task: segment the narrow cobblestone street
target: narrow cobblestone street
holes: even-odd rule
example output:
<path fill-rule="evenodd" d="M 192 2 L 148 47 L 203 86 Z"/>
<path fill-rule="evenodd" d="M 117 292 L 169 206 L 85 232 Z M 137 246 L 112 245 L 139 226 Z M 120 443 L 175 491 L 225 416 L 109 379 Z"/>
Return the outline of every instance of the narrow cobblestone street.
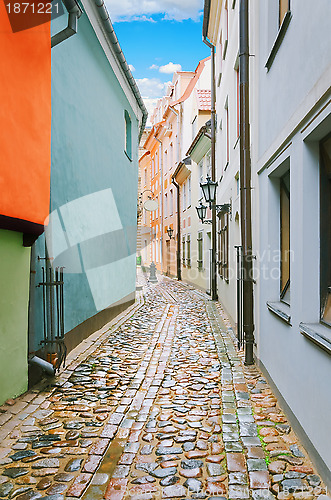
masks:
<path fill-rule="evenodd" d="M 213 303 L 192 287 L 164 278 L 154 286 L 142 281 L 143 289 L 136 304 L 108 327 L 84 342 L 84 347 L 69 356 L 68 365 L 50 386 L 33 390 L 1 407 L 0 424 L 1 449 L 0 498 L 16 498 L 20 500 L 47 498 L 54 500 L 77 498 L 91 499 L 216 498 L 267 500 L 272 498 L 310 500 L 326 492 L 306 453 L 298 441 L 264 378 L 256 367 L 245 367 L 235 348 L 233 332 L 219 304 Z"/>

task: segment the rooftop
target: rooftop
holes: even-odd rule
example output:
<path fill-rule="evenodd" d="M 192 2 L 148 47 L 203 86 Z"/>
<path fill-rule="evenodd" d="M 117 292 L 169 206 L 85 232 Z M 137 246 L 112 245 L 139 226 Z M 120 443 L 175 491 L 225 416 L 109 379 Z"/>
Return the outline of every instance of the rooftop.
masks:
<path fill-rule="evenodd" d="M 210 110 L 211 108 L 211 91 L 209 90 L 196 90 L 197 100 L 198 106 L 198 110 Z"/>

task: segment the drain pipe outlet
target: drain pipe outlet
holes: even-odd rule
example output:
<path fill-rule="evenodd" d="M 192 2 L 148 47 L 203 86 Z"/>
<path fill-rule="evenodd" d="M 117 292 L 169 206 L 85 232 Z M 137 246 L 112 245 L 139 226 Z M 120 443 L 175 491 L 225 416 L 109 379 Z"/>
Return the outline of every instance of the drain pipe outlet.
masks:
<path fill-rule="evenodd" d="M 51 46 L 52 48 L 77 33 L 77 22 L 82 13 L 81 9 L 78 5 L 75 0 L 62 0 L 68 12 L 68 24 L 66 28 L 51 37 Z"/>
<path fill-rule="evenodd" d="M 52 364 L 36 356 L 34 356 L 28 360 L 28 363 L 32 365 L 35 365 L 42 369 L 46 374 L 51 376 L 55 376 L 55 370 Z"/>

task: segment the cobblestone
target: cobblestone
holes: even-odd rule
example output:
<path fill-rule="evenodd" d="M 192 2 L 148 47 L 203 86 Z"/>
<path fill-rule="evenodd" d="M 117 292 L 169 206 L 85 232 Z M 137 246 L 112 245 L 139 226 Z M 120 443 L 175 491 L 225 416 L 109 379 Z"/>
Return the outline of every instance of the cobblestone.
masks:
<path fill-rule="evenodd" d="M 164 498 L 193 498 L 273 500 L 311 500 L 326 493 L 322 482 L 302 448 L 271 390 L 256 366 L 243 366 L 243 353 L 236 351 L 234 333 L 220 304 L 214 303 L 192 287 L 166 278 L 156 285 L 144 284 L 144 300 L 141 295 L 136 304 L 111 323 L 85 341 L 79 349 L 70 354 L 67 368 L 58 376 L 53 386 L 46 383 L 3 406 L 0 413 L 1 462 L 0 497 L 26 500 L 36 498 L 60 499 L 150 500 Z"/>

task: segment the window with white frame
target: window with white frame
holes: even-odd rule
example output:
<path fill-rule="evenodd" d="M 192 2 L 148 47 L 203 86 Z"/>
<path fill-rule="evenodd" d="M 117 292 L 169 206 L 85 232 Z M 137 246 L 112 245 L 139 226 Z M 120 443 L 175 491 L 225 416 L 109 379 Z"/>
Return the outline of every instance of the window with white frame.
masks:
<path fill-rule="evenodd" d="M 280 179 L 280 252 L 281 256 L 280 269 L 281 273 L 280 292 L 280 298 L 284 303 L 290 304 L 290 226 L 290 171 L 288 170 Z"/>
<path fill-rule="evenodd" d="M 187 182 L 183 183 L 182 187 L 183 197 L 183 210 L 186 210 L 187 206 L 186 188 L 186 183 Z"/>
<path fill-rule="evenodd" d="M 174 190 L 170 189 L 169 194 L 169 215 L 172 216 L 173 214 L 173 191 Z"/>
<path fill-rule="evenodd" d="M 190 175 L 187 180 L 187 207 L 190 207 L 191 205 L 191 175 Z"/>
<path fill-rule="evenodd" d="M 320 165 L 320 263 L 321 310 L 321 321 L 331 327 L 331 223 L 330 225 L 331 217 L 331 136 L 323 140 L 320 146 L 320 154 L 321 158 Z"/>
<path fill-rule="evenodd" d="M 202 189 L 200 185 L 200 183 L 202 183 L 204 179 L 203 178 L 203 161 L 201 160 L 198 166 L 198 199 L 203 198 L 203 194 Z"/>
<path fill-rule="evenodd" d="M 208 152 L 206 156 L 206 163 L 207 175 L 211 177 L 211 152 Z"/>
<path fill-rule="evenodd" d="M 199 232 L 198 233 L 197 241 L 198 245 L 198 253 L 197 266 L 199 271 L 203 270 L 203 232 L 201 231 Z"/>
<path fill-rule="evenodd" d="M 169 152 L 169 169 L 171 170 L 173 166 L 173 145 L 174 144 L 170 143 Z"/>
<path fill-rule="evenodd" d="M 187 234 L 186 239 L 186 255 L 187 253 L 186 259 L 188 269 L 190 266 L 191 268 L 191 238 L 190 234 Z"/>
<path fill-rule="evenodd" d="M 168 197 L 167 193 L 165 193 L 164 200 L 164 217 L 167 218 L 168 216 Z"/>
<path fill-rule="evenodd" d="M 164 155 L 164 172 L 167 172 L 168 170 L 168 152 L 169 151 L 165 150 Z"/>

